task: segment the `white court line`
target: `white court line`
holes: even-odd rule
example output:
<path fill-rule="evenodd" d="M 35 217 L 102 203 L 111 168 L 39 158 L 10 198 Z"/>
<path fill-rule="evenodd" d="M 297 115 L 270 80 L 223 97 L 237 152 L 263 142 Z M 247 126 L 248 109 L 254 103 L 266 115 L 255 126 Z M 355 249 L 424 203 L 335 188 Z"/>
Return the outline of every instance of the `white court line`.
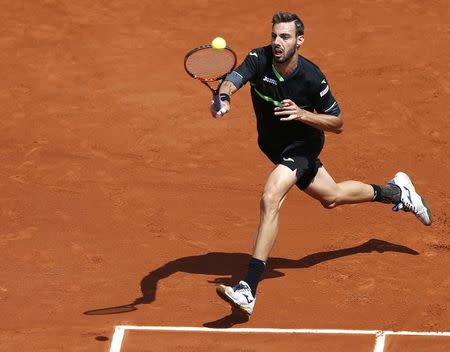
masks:
<path fill-rule="evenodd" d="M 393 335 L 412 336 L 439 336 L 450 337 L 450 332 L 422 332 L 402 331 L 385 331 L 383 332 L 387 335 Z"/>
<path fill-rule="evenodd" d="M 115 331 L 113 337 L 110 350 L 109 352 L 120 352 L 125 330 L 156 331 L 164 331 L 168 332 L 172 331 L 185 332 L 202 332 L 225 333 L 270 333 L 293 334 L 314 334 L 359 335 L 375 335 L 376 338 L 373 352 L 383 352 L 384 350 L 386 336 L 390 335 L 413 336 L 439 336 L 450 337 L 450 332 L 424 332 L 402 331 L 363 330 L 328 329 L 289 329 L 267 328 L 210 328 L 202 327 L 148 326 L 119 325 L 115 327 Z"/>
<path fill-rule="evenodd" d="M 110 352 L 120 352 L 125 330 L 123 326 L 116 326 L 111 344 Z"/>
<path fill-rule="evenodd" d="M 386 335 L 384 331 L 379 331 L 376 335 L 375 345 L 374 348 L 373 352 L 384 352 L 385 340 Z"/>
<path fill-rule="evenodd" d="M 353 334 L 374 335 L 380 331 L 378 330 L 354 330 L 332 329 L 302 329 L 268 328 L 218 328 L 196 327 L 185 327 L 181 326 L 177 327 L 173 326 L 135 326 L 121 325 L 120 327 L 126 330 L 137 330 L 160 331 L 202 332 L 236 333 L 274 333 L 297 334 Z"/>

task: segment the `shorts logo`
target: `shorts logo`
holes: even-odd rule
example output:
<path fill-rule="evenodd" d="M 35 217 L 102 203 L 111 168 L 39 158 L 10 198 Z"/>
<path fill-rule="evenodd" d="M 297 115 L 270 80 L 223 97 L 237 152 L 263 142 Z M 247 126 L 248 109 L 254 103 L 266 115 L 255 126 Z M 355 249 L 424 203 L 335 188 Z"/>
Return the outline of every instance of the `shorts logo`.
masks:
<path fill-rule="evenodd" d="M 294 162 L 294 159 L 290 158 L 287 158 L 283 157 L 284 162 L 285 161 L 289 161 Z"/>
<path fill-rule="evenodd" d="M 267 82 L 273 85 L 277 85 L 277 81 L 274 79 L 270 78 L 266 76 L 264 76 L 263 81 Z"/>
<path fill-rule="evenodd" d="M 320 93 L 320 97 L 323 97 L 329 90 L 329 86 L 327 85 Z"/>
<path fill-rule="evenodd" d="M 258 57 L 258 54 L 254 52 L 250 52 L 249 55 L 252 56 Z"/>

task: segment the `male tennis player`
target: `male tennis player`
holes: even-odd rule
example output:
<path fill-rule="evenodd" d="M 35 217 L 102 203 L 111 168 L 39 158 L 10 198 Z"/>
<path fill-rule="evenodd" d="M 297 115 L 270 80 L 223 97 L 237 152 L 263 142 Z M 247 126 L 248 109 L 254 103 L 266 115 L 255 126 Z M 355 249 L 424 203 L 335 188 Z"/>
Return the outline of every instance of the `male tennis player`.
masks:
<path fill-rule="evenodd" d="M 214 117 L 220 117 L 230 111 L 230 96 L 249 81 L 251 85 L 251 96 L 257 121 L 258 139 L 259 147 L 275 165 L 265 184 L 260 203 L 260 221 L 255 240 L 252 257 L 249 263 L 247 276 L 234 287 L 219 285 L 216 290 L 224 299 L 247 314 L 251 314 L 254 308 L 257 288 L 278 231 L 279 210 L 289 190 L 295 185 L 307 194 L 321 202 L 324 207 L 329 209 L 340 205 L 375 201 L 394 205 L 393 209 L 411 211 L 424 225 L 430 225 L 432 221 L 431 211 L 425 202 L 416 191 L 409 177 L 403 172 L 398 173 L 385 185 L 366 184 L 356 181 L 347 181 L 336 183 L 319 160 L 319 155 L 324 144 L 324 131 L 338 133 L 342 132 L 343 120 L 338 103 L 332 95 L 328 81 L 318 66 L 298 54 L 298 50 L 304 41 L 304 25 L 298 16 L 292 13 L 281 12 L 273 15 L 272 22 L 271 45 L 251 50 L 241 65 L 227 76 L 220 89 L 221 109 L 216 112 L 212 106 L 211 111 Z"/>

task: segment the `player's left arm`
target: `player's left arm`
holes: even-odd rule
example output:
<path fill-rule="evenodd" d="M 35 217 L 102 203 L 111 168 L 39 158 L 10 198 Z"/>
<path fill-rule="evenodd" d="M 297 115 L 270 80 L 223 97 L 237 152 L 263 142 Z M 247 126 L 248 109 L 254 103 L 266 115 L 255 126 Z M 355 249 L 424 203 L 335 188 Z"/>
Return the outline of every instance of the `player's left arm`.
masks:
<path fill-rule="evenodd" d="M 295 120 L 300 121 L 315 128 L 325 131 L 336 133 L 341 133 L 343 130 L 343 119 L 341 114 L 337 115 L 333 115 L 322 113 L 315 113 L 299 108 L 293 101 L 289 99 L 282 100 L 283 105 L 275 108 L 275 115 L 280 117 L 280 121 L 291 121 Z"/>
<path fill-rule="evenodd" d="M 305 110 L 299 107 L 291 99 L 286 99 L 282 101 L 282 106 L 275 108 L 275 115 L 280 117 L 280 121 L 290 121 L 297 120 L 318 129 L 335 133 L 341 133 L 343 130 L 343 120 L 339 106 L 332 94 L 328 84 L 323 74 L 313 90 L 313 95 L 312 99 L 314 103 L 315 113 Z"/>

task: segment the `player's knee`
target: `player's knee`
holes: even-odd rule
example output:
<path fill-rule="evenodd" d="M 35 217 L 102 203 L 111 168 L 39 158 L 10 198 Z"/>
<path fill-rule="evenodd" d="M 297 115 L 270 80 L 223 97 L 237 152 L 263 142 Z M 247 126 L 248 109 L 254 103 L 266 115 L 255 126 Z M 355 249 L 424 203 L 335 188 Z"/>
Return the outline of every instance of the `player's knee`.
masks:
<path fill-rule="evenodd" d="M 279 207 L 280 200 L 278 196 L 273 192 L 265 190 L 262 195 L 261 198 L 260 205 L 262 210 L 265 211 L 276 211 Z"/>
<path fill-rule="evenodd" d="M 339 203 L 338 196 L 337 192 L 333 194 L 331 194 L 329 195 L 324 197 L 319 200 L 322 205 L 325 209 L 332 209 L 336 207 Z"/>
<path fill-rule="evenodd" d="M 322 205 L 325 209 L 332 209 L 339 205 L 340 204 L 341 194 L 341 190 L 338 184 L 335 188 L 334 186 L 333 189 L 328 190 L 327 195 L 322 196 L 319 200 Z"/>
<path fill-rule="evenodd" d="M 325 209 L 332 209 L 336 207 L 337 206 L 337 202 L 334 200 L 328 199 L 326 200 L 322 200 L 320 201 L 322 205 Z"/>

